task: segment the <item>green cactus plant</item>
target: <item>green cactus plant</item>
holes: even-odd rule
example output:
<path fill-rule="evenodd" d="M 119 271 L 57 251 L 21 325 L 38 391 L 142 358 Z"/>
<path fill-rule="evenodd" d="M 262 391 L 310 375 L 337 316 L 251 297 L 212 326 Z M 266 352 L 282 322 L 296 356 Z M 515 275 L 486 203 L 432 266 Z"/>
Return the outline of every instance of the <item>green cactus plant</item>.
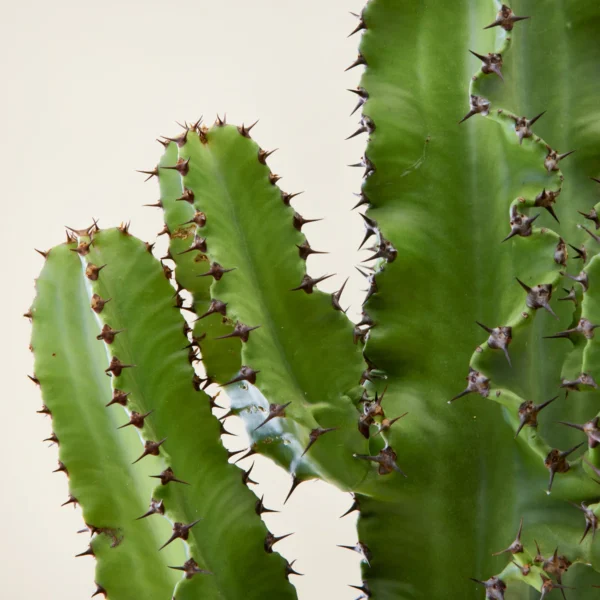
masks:
<path fill-rule="evenodd" d="M 313 249 L 303 234 L 312 220 L 296 213 L 294 195 L 282 191 L 267 164 L 268 156 L 246 126 L 186 124 L 180 137 L 164 139 L 165 153 L 148 177 L 158 179 L 169 249 L 162 263 L 127 228 L 71 230 L 65 243 L 48 252 L 31 312 L 35 375 L 60 448 L 59 469 L 69 474 L 70 502 L 79 502 L 93 541 L 85 553 L 97 557 L 96 593 L 112 599 L 294 598 L 294 567 L 272 550 L 277 540 L 259 519 L 266 506 L 249 491 L 250 474 L 231 464 L 258 453 L 269 457 L 290 472 L 289 497 L 304 480 L 320 478 L 354 495 L 347 512 L 359 511 L 358 539 L 339 542 L 363 558 L 361 599 L 458 598 L 523 599 L 560 593 L 587 600 L 598 595 L 600 555 L 594 539 L 600 514 L 600 428 L 594 405 L 600 380 L 597 328 L 600 324 L 597 193 L 600 75 L 600 48 L 594 42 L 600 21 L 598 4 L 521 2 L 516 13 L 498 2 L 371 0 L 358 18 L 359 55 L 350 67 L 366 67 L 355 93 L 362 119 L 354 135 L 367 134 L 366 152 L 356 166 L 365 170 L 359 202 L 370 252 L 358 269 L 369 282 L 361 320 L 354 324 L 345 316 L 344 285 L 330 296 L 316 287 L 329 276 L 305 267 Z M 243 418 L 251 443 L 246 452 L 228 453 L 218 438 L 231 414 Z M 217 386 L 230 398 L 230 408 L 220 422 L 211 414 Z M 190 326 L 179 310 L 197 315 Z M 133 564 L 144 576 L 128 577 Z M 192 303 L 186 307 L 182 292 L 190 292 Z"/>

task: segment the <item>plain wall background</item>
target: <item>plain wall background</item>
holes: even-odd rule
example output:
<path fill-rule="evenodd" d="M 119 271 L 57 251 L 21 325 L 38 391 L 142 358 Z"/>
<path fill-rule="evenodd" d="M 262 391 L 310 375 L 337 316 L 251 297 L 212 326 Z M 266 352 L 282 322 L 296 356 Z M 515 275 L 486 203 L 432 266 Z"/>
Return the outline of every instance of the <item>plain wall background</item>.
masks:
<path fill-rule="evenodd" d="M 32 248 L 46 249 L 63 241 L 63 226 L 84 227 L 95 217 L 104 228 L 130 220 L 132 233 L 151 242 L 163 224 L 158 211 L 140 206 L 158 199 L 156 183 L 147 183 L 133 170 L 152 168 L 161 153 L 155 137 L 178 133 L 174 120 L 195 121 L 202 113 L 211 124 L 217 112 L 235 123 L 261 121 L 252 133 L 264 149 L 281 148 L 268 160 L 273 171 L 283 176 L 280 186 L 288 192 L 307 190 L 294 204 L 305 217 L 326 219 L 305 228 L 312 245 L 331 254 L 308 259 L 311 274 L 338 273 L 321 287 L 333 292 L 348 275 L 351 279 L 343 298 L 352 302 L 351 316 L 359 314 L 362 280 L 352 267 L 366 256 L 355 251 L 362 237 L 361 218 L 352 208 L 360 183 L 360 170 L 345 167 L 361 157 L 365 137 L 342 141 L 357 128 L 358 116 L 348 117 L 356 98 L 344 90 L 357 85 L 361 69 L 343 72 L 357 55 L 358 36 L 346 38 L 357 22 L 347 11 L 359 12 L 362 6 L 357 0 L 232 0 L 167 2 L 163 0 L 56 0 L 25 0 L 3 4 L 0 25 L 0 59 L 2 67 L 0 168 L 2 172 L 1 254 L 3 334 L 0 367 L 2 374 L 2 456 L 0 572 L 4 598 L 72 600 L 89 597 L 93 591 L 94 559 L 72 557 L 87 546 L 86 536 L 75 534 L 83 525 L 78 509 L 58 508 L 68 495 L 64 474 L 50 474 L 56 466 L 56 450 L 40 442 L 51 433 L 51 421 L 35 413 L 42 403 L 38 389 L 24 376 L 31 372 L 32 358 L 28 348 L 30 324 L 20 316 L 28 309 L 33 295 L 33 281 L 43 262 Z M 268 515 L 267 523 L 275 534 L 298 532 L 277 547 L 306 577 L 294 579 L 301 599 L 353 599 L 358 594 L 346 584 L 360 584 L 359 557 L 334 545 L 356 543 L 355 517 L 336 518 L 350 506 L 350 497 L 318 482 L 300 486 L 280 515 Z M 268 506 L 279 509 L 290 484 L 289 476 L 262 460 L 255 469 Z M 246 442 L 237 437 L 231 446 L 242 447 Z"/>

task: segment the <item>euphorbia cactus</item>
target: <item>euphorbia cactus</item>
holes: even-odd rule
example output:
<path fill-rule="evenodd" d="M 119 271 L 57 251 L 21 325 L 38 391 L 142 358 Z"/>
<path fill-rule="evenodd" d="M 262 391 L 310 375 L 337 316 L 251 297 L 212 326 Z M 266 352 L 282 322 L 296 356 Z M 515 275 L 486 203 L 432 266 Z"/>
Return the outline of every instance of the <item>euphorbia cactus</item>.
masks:
<path fill-rule="evenodd" d="M 358 539 L 339 542 L 363 557 L 363 582 L 352 582 L 364 599 L 527 598 L 557 589 L 582 599 L 598 596 L 600 556 L 594 539 L 600 512 L 600 428 L 594 405 L 600 374 L 597 328 L 600 324 L 597 193 L 598 127 L 600 6 L 591 2 L 542 4 L 523 1 L 516 11 L 494 2 L 371 0 L 357 19 L 363 41 L 351 67 L 366 67 L 356 93 L 362 114 L 356 135 L 368 136 L 367 150 L 356 166 L 365 169 L 359 204 L 366 229 L 362 247 L 373 246 L 359 268 L 368 285 L 361 322 L 352 324 L 345 316 L 344 281 L 332 296 L 319 291 L 318 284 L 331 275 L 306 270 L 306 259 L 315 252 L 304 235 L 312 219 L 297 213 L 295 195 L 281 190 L 248 126 L 188 124 L 177 138 L 163 138 L 165 154 L 147 176 L 158 179 L 170 250 L 161 262 L 126 227 L 69 231 L 66 242 L 47 253 L 32 311 L 35 382 L 41 384 L 45 412 L 53 415 L 53 439 L 60 444 L 59 468 L 69 475 L 69 502 L 78 502 L 93 539 L 86 552 L 97 558 L 97 592 L 111 599 L 295 598 L 289 578 L 297 571 L 273 550 L 277 540 L 259 519 L 266 506 L 248 490 L 252 474 L 230 463 L 260 452 L 290 470 L 290 494 L 307 479 L 321 478 L 353 494 L 347 511 L 359 511 Z M 219 439 L 228 415 L 241 416 L 252 443 L 245 453 L 227 453 Z M 218 385 L 230 397 L 230 408 L 220 423 L 211 413 Z M 176 309 L 196 314 L 191 326 Z M 179 295 L 184 289 L 193 295 L 190 306 Z"/>

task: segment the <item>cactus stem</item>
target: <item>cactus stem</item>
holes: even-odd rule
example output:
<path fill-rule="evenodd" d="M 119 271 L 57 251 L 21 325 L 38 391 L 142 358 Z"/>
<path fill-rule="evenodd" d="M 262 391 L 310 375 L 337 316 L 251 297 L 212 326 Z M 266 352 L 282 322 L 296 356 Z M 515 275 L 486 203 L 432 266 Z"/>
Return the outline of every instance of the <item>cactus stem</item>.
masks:
<path fill-rule="evenodd" d="M 189 535 L 189 530 L 199 523 L 201 519 L 197 519 L 191 523 L 187 525 L 179 522 L 175 522 L 173 526 L 173 532 L 171 536 L 159 549 L 159 551 L 163 549 L 175 540 L 179 538 L 183 540 L 187 540 Z"/>

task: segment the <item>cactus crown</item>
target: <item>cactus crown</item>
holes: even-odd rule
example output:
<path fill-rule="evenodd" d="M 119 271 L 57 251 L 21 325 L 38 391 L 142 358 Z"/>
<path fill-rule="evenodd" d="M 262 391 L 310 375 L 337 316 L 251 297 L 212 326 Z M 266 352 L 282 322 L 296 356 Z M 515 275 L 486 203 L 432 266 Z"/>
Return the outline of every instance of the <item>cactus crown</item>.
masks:
<path fill-rule="evenodd" d="M 600 364 L 596 328 L 600 326 L 597 190 L 597 142 L 592 99 L 600 94 L 600 48 L 586 43 L 600 21 L 600 7 L 587 2 L 585 11 L 563 4 L 548 10 L 526 1 L 518 12 L 495 2 L 404 2 L 371 0 L 358 17 L 359 55 L 348 68 L 365 67 L 355 94 L 361 124 L 351 136 L 366 135 L 366 151 L 355 166 L 365 171 L 358 204 L 366 231 L 360 248 L 369 251 L 357 269 L 368 283 L 361 321 L 353 323 L 345 316 L 344 281 L 333 295 L 318 286 L 332 274 L 316 272 L 310 256 L 318 253 L 304 235 L 313 220 L 297 213 L 295 194 L 282 191 L 267 164 L 270 153 L 252 139 L 253 125 L 186 123 L 180 136 L 161 138 L 165 150 L 156 167 L 141 172 L 158 181 L 168 252 L 161 260 L 125 226 L 68 230 L 66 242 L 47 251 L 31 311 L 35 374 L 53 429 L 49 439 L 59 444 L 59 467 L 69 478 L 68 504 L 79 503 L 93 539 L 84 553 L 97 559 L 95 594 L 113 599 L 295 598 L 295 566 L 278 554 L 276 544 L 285 537 L 269 533 L 260 516 L 270 510 L 252 492 L 252 455 L 266 455 L 290 472 L 289 497 L 304 481 L 320 478 L 353 495 L 347 513 L 359 510 L 358 539 L 340 545 L 362 556 L 363 582 L 353 585 L 363 598 L 530 598 L 532 588 L 542 595 L 576 585 L 578 598 L 593 598 L 599 557 L 594 538 L 599 525 L 600 427 L 596 409 Z M 232 414 L 243 418 L 251 444 L 244 452 L 227 452 L 220 439 Z M 547 81 L 559 81 L 549 98 Z"/>

